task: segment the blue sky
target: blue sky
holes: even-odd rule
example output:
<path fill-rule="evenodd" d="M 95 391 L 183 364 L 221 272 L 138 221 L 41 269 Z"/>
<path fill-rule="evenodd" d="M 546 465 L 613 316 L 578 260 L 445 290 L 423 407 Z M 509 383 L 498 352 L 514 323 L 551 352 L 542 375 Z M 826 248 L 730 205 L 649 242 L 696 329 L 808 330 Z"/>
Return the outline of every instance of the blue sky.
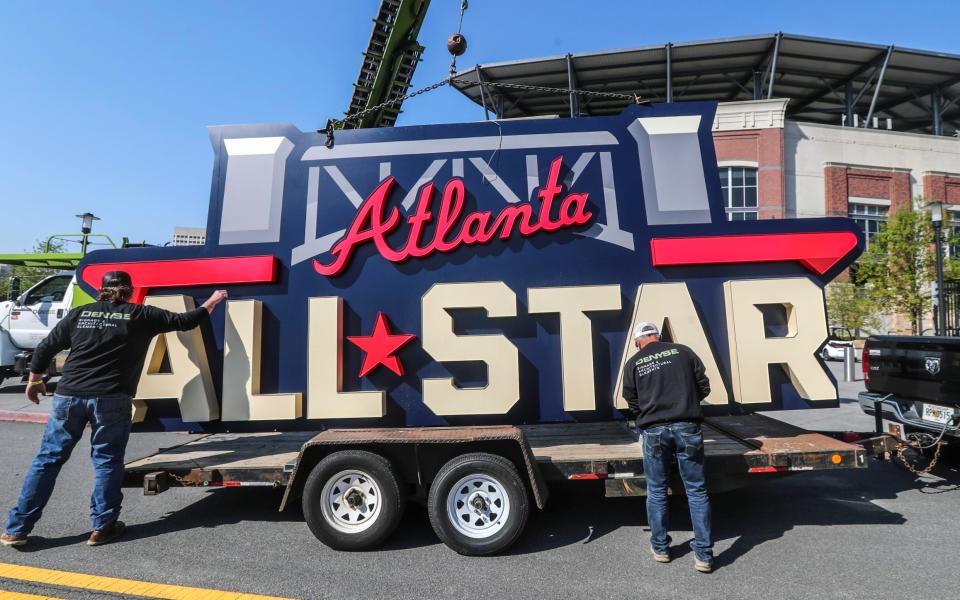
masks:
<path fill-rule="evenodd" d="M 206 125 L 231 123 L 290 122 L 306 131 L 345 111 L 378 0 L 132 2 L 3 0 L 0 7 L 0 252 L 21 251 L 49 234 L 79 230 L 75 214 L 90 210 L 102 218 L 96 231 L 156 243 L 169 242 L 174 225 L 205 226 L 212 160 Z M 960 38 L 956 33 L 960 4 L 950 1 L 897 1 L 697 2 L 471 0 L 463 26 L 470 46 L 460 65 L 558 54 L 783 31 L 791 33 L 887 44 L 960 54 Z M 419 41 L 428 48 L 415 76 L 414 88 L 443 79 L 450 64 L 444 41 L 457 27 L 459 0 L 433 0 Z M 406 104 L 399 125 L 481 119 L 480 109 L 452 90 L 442 89 Z"/>

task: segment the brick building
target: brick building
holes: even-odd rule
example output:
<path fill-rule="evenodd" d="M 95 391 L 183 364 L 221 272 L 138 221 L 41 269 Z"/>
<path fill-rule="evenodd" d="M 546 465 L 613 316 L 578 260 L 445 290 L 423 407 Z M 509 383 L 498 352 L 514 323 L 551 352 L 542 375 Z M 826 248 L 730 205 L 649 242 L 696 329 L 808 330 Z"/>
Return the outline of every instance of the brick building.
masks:
<path fill-rule="evenodd" d="M 176 246 L 193 245 L 204 245 L 206 237 L 206 229 L 201 227 L 184 227 L 176 226 L 174 230 L 172 245 Z"/>
<path fill-rule="evenodd" d="M 618 114 L 630 101 L 625 97 L 586 97 L 573 90 L 602 91 L 641 96 L 648 101 L 670 103 L 691 100 L 719 100 L 713 135 L 728 220 L 850 216 L 863 228 L 868 243 L 893 211 L 903 208 L 918 209 L 916 198 L 946 203 L 945 225 L 960 236 L 960 55 L 780 33 L 700 42 L 673 43 L 623 50 L 566 55 L 476 66 L 457 74 L 455 88 L 482 107 L 488 119 L 558 115 L 571 117 Z M 554 91 L 503 87 L 499 84 L 523 84 L 571 90 L 562 96 Z M 960 314 L 951 317 L 960 325 Z"/>
<path fill-rule="evenodd" d="M 718 163 L 727 201 L 729 218 L 798 218 L 820 216 L 849 216 L 860 224 L 869 239 L 879 228 L 889 213 L 900 208 L 915 208 L 914 199 L 918 197 L 945 202 L 949 213 L 956 213 L 953 221 L 960 226 L 960 139 L 927 134 L 793 121 L 785 117 L 789 98 L 721 103 L 714 126 L 714 137 Z"/>

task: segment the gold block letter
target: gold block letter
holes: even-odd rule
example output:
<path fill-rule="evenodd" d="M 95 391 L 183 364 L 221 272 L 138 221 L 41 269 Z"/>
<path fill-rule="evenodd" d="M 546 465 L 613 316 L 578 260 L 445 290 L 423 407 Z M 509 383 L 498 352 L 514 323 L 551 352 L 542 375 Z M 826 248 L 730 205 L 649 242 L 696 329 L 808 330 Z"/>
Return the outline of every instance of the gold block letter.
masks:
<path fill-rule="evenodd" d="M 629 327 L 615 387 L 614 405 L 618 408 L 627 408 L 626 403 L 622 396 L 623 368 L 628 358 L 635 352 L 633 336 L 633 331 L 638 322 L 649 321 L 659 324 L 663 334 L 673 341 L 690 347 L 704 363 L 706 374 L 710 381 L 711 393 L 704 401 L 708 404 L 728 404 L 728 396 L 720 371 L 697 312 L 685 283 L 677 283 L 653 283 L 640 285 L 637 294 L 632 318 Z"/>
<path fill-rule="evenodd" d="M 386 411 L 386 394 L 382 391 L 364 391 L 342 392 L 343 337 L 342 316 L 342 299 L 338 297 L 317 297 L 309 299 L 308 312 L 308 376 L 307 419 L 360 418 L 382 418 Z"/>
<path fill-rule="evenodd" d="M 144 400 L 178 398 L 182 421 L 188 422 L 206 422 L 219 418 L 219 409 L 204 345 L 203 337 L 200 327 L 184 332 L 172 332 L 158 335 L 151 342 L 140 379 L 134 404 L 137 409 L 134 414 L 134 422 L 142 421 L 146 413 Z M 196 308 L 192 297 L 180 296 L 148 296 L 143 303 L 174 312 L 185 312 Z M 166 354 L 170 368 L 170 373 L 159 372 Z"/>
<path fill-rule="evenodd" d="M 532 288 L 528 290 L 528 308 L 530 313 L 558 313 L 560 317 L 561 358 L 563 387 L 564 411 L 591 411 L 596 409 L 592 328 L 590 320 L 585 313 L 589 311 L 609 311 L 621 309 L 620 285 L 599 285 L 595 286 Z"/>
<path fill-rule="evenodd" d="M 224 338 L 222 421 L 278 420 L 296 419 L 302 416 L 302 394 L 296 393 L 260 394 L 260 381 L 262 316 L 262 302 L 258 300 L 227 301 Z"/>
<path fill-rule="evenodd" d="M 815 354 L 827 335 L 825 306 L 822 289 L 806 278 L 786 278 L 780 279 L 729 281 L 724 284 L 734 395 L 737 401 L 743 403 L 768 403 L 772 401 L 768 364 L 778 364 L 782 366 L 801 397 L 810 400 L 837 399 L 837 391 Z M 759 305 L 782 305 L 787 315 L 787 335 L 783 337 L 766 337 L 763 316 Z"/>
<path fill-rule="evenodd" d="M 485 308 L 489 317 L 517 316 L 516 295 L 504 282 L 489 282 L 436 284 L 422 298 L 422 346 L 436 361 L 484 361 L 488 367 L 488 384 L 480 388 L 460 388 L 452 378 L 422 379 L 423 402 L 437 415 L 505 414 L 519 401 L 519 354 L 517 349 L 503 334 L 459 336 L 453 332 L 453 319 L 447 309 L 470 308 Z"/>

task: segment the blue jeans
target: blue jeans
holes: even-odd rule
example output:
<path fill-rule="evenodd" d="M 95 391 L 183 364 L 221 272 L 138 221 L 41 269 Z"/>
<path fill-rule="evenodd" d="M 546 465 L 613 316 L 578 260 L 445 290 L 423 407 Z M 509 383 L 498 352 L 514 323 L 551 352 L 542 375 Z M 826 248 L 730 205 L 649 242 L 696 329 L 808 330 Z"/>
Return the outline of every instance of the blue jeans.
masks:
<path fill-rule="evenodd" d="M 647 488 L 646 508 L 651 534 L 651 545 L 657 553 L 667 553 L 670 544 L 667 493 L 668 475 L 675 456 L 688 501 L 694 536 L 691 546 L 698 559 L 710 561 L 713 557 L 711 531 L 711 510 L 704 477 L 704 446 L 702 430 L 699 424 L 687 421 L 647 427 L 643 432 L 643 462 Z"/>
<path fill-rule="evenodd" d="M 38 520 L 53 491 L 60 469 L 66 462 L 88 423 L 91 427 L 91 458 L 94 466 L 95 480 L 91 501 L 91 526 L 96 530 L 115 522 L 119 517 L 123 497 L 121 489 L 124 472 L 124 454 L 131 427 L 132 400 L 126 396 L 92 397 L 73 397 L 54 394 L 51 413 L 44 432 L 40 448 L 25 478 L 17 506 L 10 510 L 5 530 L 11 534 L 29 534 Z"/>

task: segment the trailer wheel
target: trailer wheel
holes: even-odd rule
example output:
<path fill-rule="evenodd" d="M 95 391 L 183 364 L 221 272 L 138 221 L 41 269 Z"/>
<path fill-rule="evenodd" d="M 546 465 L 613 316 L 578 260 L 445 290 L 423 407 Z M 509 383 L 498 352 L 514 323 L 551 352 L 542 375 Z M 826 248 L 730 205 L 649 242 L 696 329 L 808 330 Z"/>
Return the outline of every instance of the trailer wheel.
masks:
<path fill-rule="evenodd" d="M 485 453 L 473 453 L 456 457 L 445 464 L 440 470 L 430 488 L 428 502 L 429 519 L 436 534 L 451 549 L 463 555 L 491 555 L 507 549 L 517 541 L 525 526 L 529 512 L 529 502 L 526 488 L 514 465 L 503 457 Z"/>
<path fill-rule="evenodd" d="M 402 516 L 406 498 L 401 494 L 400 483 L 389 461 L 378 454 L 360 450 L 346 450 L 334 453 L 324 458 L 312 471 L 305 482 L 302 503 L 305 519 L 312 533 L 327 546 L 339 550 L 364 550 L 377 546 L 395 530 Z"/>

